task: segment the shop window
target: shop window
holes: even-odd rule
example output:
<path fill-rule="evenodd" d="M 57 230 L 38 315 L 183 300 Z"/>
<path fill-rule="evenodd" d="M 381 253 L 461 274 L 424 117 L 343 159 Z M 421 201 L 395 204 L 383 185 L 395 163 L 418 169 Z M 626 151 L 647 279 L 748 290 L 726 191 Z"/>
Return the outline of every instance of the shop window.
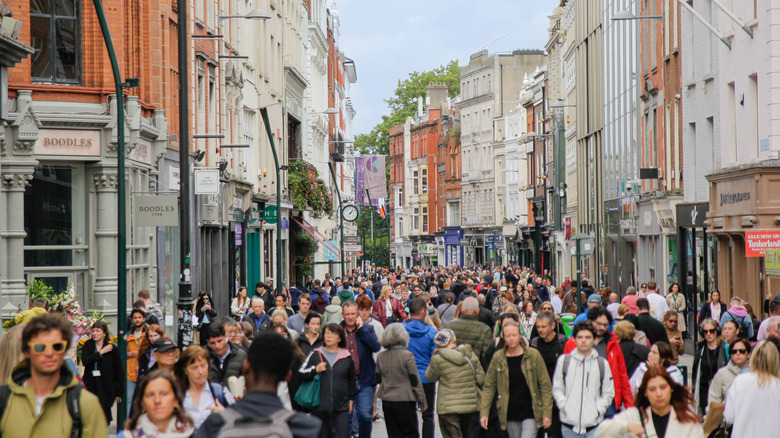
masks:
<path fill-rule="evenodd" d="M 85 204 L 83 189 L 83 169 L 78 167 L 51 165 L 43 165 L 36 168 L 33 178 L 25 192 L 24 210 L 25 222 L 25 266 L 31 267 L 52 266 L 75 266 L 83 260 L 75 260 L 74 250 L 79 249 L 84 243 L 84 217 L 83 210 L 79 211 Z M 83 258 L 83 251 L 78 251 L 79 258 Z"/>
<path fill-rule="evenodd" d="M 80 0 L 30 0 L 30 22 L 31 44 L 35 51 L 32 57 L 32 70 L 31 75 L 34 81 L 74 84 L 80 82 L 80 15 L 81 9 Z"/>

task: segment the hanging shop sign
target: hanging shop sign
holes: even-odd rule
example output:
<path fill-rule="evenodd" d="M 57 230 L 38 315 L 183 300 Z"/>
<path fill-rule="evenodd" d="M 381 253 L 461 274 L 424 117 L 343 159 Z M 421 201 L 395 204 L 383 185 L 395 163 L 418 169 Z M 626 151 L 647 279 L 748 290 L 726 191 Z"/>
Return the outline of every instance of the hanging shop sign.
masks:
<path fill-rule="evenodd" d="M 219 170 L 215 169 L 196 169 L 194 172 L 194 190 L 195 194 L 220 194 L 220 181 Z"/>
<path fill-rule="evenodd" d="M 140 227 L 173 226 L 178 226 L 179 212 L 178 197 L 173 195 L 134 195 L 133 199 L 135 216 L 135 226 Z"/>
<path fill-rule="evenodd" d="M 263 218 L 266 223 L 271 224 L 276 224 L 278 219 L 278 208 L 274 205 L 267 205 L 263 211 Z"/>

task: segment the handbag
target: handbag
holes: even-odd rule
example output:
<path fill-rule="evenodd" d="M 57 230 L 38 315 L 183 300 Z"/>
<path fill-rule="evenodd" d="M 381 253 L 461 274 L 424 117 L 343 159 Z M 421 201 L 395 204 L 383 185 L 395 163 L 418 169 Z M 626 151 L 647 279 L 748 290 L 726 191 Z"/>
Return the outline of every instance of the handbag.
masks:
<path fill-rule="evenodd" d="M 311 381 L 303 381 L 295 395 L 294 400 L 300 407 L 307 409 L 312 409 L 318 407 L 320 403 L 320 391 L 321 377 L 318 372 Z M 318 352 L 322 362 L 324 359 L 321 352 Z"/>

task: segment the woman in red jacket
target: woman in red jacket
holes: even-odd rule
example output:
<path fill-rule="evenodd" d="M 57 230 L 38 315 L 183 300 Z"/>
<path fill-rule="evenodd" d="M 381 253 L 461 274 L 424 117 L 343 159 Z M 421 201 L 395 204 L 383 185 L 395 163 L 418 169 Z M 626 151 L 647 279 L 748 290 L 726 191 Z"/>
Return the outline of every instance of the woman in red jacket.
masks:
<path fill-rule="evenodd" d="M 389 323 L 405 321 L 408 317 L 400 300 L 393 296 L 391 285 L 383 285 L 380 291 L 380 298 L 376 300 L 373 308 L 372 313 L 377 316 L 384 328 Z"/>
<path fill-rule="evenodd" d="M 607 411 L 604 418 L 611 418 L 614 414 L 622 409 L 626 409 L 634 406 L 634 400 L 632 395 L 624 357 L 620 346 L 618 337 L 607 329 L 612 322 L 612 316 L 602 305 L 589 310 L 587 319 L 593 323 L 596 329 L 597 333 L 595 346 L 602 342 L 606 342 L 606 358 L 611 370 L 613 378 L 615 392 L 614 403 Z M 567 354 L 576 349 L 576 343 L 572 337 L 567 342 L 564 349 L 564 354 Z"/>

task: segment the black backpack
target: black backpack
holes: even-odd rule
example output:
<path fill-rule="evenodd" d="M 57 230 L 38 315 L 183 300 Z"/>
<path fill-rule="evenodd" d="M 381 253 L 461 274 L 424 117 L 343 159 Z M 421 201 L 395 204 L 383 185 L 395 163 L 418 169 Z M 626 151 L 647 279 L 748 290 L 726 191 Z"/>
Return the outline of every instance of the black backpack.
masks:
<path fill-rule="evenodd" d="M 729 311 L 726 312 L 732 317 L 733 321 L 737 323 L 739 329 L 738 336 L 739 338 L 750 339 L 749 334 L 749 330 L 747 325 L 744 320 L 749 317 L 749 315 L 742 318 L 738 320 L 734 314 Z"/>
<path fill-rule="evenodd" d="M 72 425 L 70 438 L 81 438 L 83 431 L 83 427 L 80 410 L 80 396 L 82 389 L 82 385 L 78 384 L 66 390 L 66 400 L 67 408 L 72 420 Z M 2 385 L 0 388 L 0 419 L 3 418 L 7 405 L 12 393 L 8 385 Z M 2 438 L 2 430 L 0 430 L 0 438 Z"/>

